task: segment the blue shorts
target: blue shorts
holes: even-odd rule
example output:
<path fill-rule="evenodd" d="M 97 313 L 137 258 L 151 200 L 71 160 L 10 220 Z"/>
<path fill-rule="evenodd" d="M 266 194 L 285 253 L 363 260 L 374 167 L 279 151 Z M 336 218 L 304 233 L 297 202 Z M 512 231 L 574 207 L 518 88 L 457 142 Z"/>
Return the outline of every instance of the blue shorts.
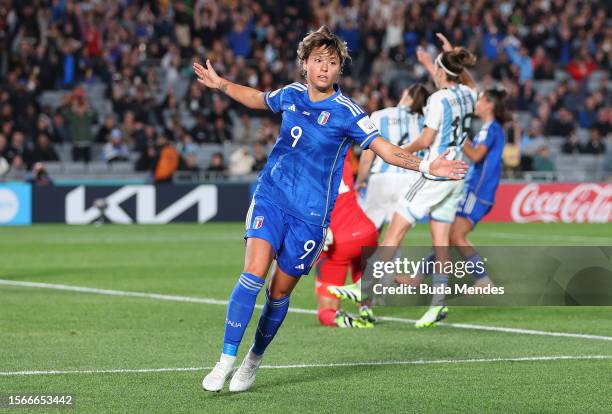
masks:
<path fill-rule="evenodd" d="M 472 224 L 475 227 L 478 222 L 490 211 L 493 206 L 493 204 L 489 202 L 478 199 L 474 193 L 467 190 L 459 204 L 455 216 L 467 218 Z"/>
<path fill-rule="evenodd" d="M 327 228 L 307 223 L 286 213 L 277 205 L 266 197 L 254 195 L 245 222 L 245 239 L 253 237 L 268 241 L 272 246 L 276 254 L 277 264 L 283 272 L 295 277 L 306 276 L 323 249 Z"/>

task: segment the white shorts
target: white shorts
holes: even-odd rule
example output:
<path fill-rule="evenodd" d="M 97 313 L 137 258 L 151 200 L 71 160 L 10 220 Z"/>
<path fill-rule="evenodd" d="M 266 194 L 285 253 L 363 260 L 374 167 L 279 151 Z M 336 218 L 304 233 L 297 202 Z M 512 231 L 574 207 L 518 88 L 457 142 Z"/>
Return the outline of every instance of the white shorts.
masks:
<path fill-rule="evenodd" d="M 442 222 L 452 223 L 459 203 L 463 195 L 464 180 L 434 180 L 421 177 L 415 182 L 404 196 L 399 206 L 395 211 L 412 224 L 429 214 L 431 219 Z"/>
<path fill-rule="evenodd" d="M 394 211 L 395 211 L 408 190 L 412 185 L 422 174 L 416 171 L 409 171 L 404 173 L 377 173 L 370 176 L 367 188 L 364 210 L 366 214 L 375 225 L 379 229 L 385 222 L 390 222 Z"/>

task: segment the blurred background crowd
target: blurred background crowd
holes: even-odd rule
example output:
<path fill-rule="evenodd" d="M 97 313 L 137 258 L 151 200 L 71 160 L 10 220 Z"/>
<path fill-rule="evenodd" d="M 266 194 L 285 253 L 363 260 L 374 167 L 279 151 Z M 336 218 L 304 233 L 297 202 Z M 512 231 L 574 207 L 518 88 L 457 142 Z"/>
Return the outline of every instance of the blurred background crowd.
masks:
<path fill-rule="evenodd" d="M 327 24 L 347 42 L 353 61 L 345 67 L 340 87 L 369 112 L 395 105 L 402 89 L 413 82 L 429 82 L 424 68 L 416 63 L 415 51 L 418 45 L 437 53 L 436 31 L 445 33 L 454 44 L 465 46 L 477 53 L 479 60 L 473 72 L 481 88 L 500 86 L 509 92 L 514 118 L 507 126 L 508 147 L 504 158 L 507 176 L 520 176 L 526 171 L 552 172 L 566 166 L 575 171 L 570 155 L 608 166 L 612 118 L 610 74 L 612 51 L 611 8 L 606 0 L 397 1 L 393 0 L 298 1 L 142 0 L 0 0 L 0 163 L 9 176 L 27 176 L 35 182 L 52 164 L 57 174 L 75 171 L 147 172 L 157 182 L 172 181 L 181 171 L 196 179 L 222 179 L 248 176 L 262 169 L 278 133 L 279 119 L 267 112 L 249 110 L 197 85 L 191 67 L 192 60 L 210 58 L 221 77 L 262 90 L 271 90 L 301 78 L 295 57 L 298 43 L 308 31 Z"/>

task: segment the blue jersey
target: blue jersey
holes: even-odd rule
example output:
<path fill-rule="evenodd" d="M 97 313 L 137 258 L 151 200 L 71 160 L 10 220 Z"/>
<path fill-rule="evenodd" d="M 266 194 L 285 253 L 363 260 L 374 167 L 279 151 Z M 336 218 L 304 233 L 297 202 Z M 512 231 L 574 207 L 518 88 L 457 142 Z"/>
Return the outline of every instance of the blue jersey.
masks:
<path fill-rule="evenodd" d="M 473 192 L 479 200 L 494 203 L 495 195 L 500 179 L 502 166 L 502 154 L 505 143 L 505 135 L 502 127 L 496 120 L 483 125 L 481 129 L 471 145 L 475 148 L 479 144 L 487 146 L 487 152 L 485 156 L 481 161 L 470 166 L 466 178 L 466 185 L 465 192 Z"/>
<path fill-rule="evenodd" d="M 335 86 L 335 93 L 326 99 L 315 102 L 310 100 L 306 85 L 299 83 L 293 83 L 282 88 L 265 94 L 265 103 L 274 112 L 282 112 L 282 121 L 279 135 L 269 157 L 265 168 L 259 176 L 256 195 L 263 195 L 272 200 L 288 214 L 309 223 L 325 227 L 329 224 L 330 219 L 342 177 L 343 161 L 349 147 L 355 143 L 366 149 L 379 134 L 378 130 L 360 107 L 347 97 Z"/>

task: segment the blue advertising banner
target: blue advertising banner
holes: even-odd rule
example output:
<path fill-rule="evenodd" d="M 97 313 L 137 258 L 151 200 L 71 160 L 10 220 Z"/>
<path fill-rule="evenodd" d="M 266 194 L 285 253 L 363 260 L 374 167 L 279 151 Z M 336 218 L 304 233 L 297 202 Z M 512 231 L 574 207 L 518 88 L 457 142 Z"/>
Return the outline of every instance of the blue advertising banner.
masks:
<path fill-rule="evenodd" d="M 5 225 L 27 225 L 31 224 L 32 220 L 31 188 L 30 184 L 14 183 L 9 183 L 5 184 L 0 184 L 0 226 Z"/>

